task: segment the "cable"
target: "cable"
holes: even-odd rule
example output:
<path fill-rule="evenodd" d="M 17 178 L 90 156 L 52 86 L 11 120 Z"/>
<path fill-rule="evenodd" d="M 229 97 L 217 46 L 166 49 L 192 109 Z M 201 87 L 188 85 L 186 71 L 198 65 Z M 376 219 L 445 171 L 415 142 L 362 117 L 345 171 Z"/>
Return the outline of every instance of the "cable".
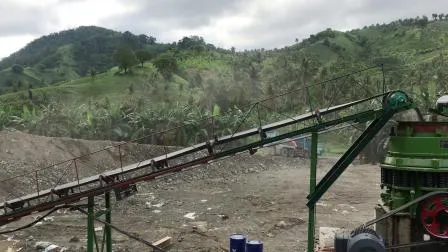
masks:
<path fill-rule="evenodd" d="M 64 206 L 59 206 L 54 208 L 44 215 L 36 219 L 32 222 L 26 225 L 19 227 L 15 229 L 3 231 L 0 231 L 0 235 L 16 232 L 24 229 L 29 228 L 33 226 L 51 214 L 56 211 L 63 208 L 69 208 L 73 206 L 62 205 Z"/>
<path fill-rule="evenodd" d="M 124 235 L 128 236 L 128 237 L 144 244 L 148 246 L 157 251 L 164 252 L 166 252 L 166 250 L 164 250 L 161 248 L 160 248 L 152 243 L 141 238 L 133 235 L 132 234 L 121 229 L 111 224 L 96 217 L 93 217 L 95 220 L 105 225 L 106 225 Z M 88 212 L 81 208 L 76 206 L 69 206 L 74 208 L 80 212 L 88 216 L 89 214 Z"/>
<path fill-rule="evenodd" d="M 78 205 L 63 205 L 54 208 L 48 212 L 44 215 L 36 219 L 32 222 L 26 225 L 10 230 L 4 231 L 0 231 L 0 235 L 16 232 L 25 229 L 29 228 L 35 225 L 54 212 L 60 209 L 67 208 L 75 209 L 80 212 L 87 215 L 88 217 L 89 213 L 88 212 L 84 210 Z M 157 251 L 163 252 L 167 252 L 166 251 L 141 238 L 135 236 L 125 231 L 120 229 L 109 223 L 101 220 L 96 217 L 92 217 L 97 221 L 100 222 L 105 225 L 109 226 L 119 232 L 129 237 L 130 238 L 140 242 L 152 248 Z"/>

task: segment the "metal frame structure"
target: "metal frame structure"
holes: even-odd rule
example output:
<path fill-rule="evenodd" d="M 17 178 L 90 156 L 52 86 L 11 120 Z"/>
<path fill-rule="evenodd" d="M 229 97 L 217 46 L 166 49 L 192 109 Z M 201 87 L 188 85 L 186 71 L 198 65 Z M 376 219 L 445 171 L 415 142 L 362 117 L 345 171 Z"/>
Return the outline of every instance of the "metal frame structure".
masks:
<path fill-rule="evenodd" d="M 94 197 L 92 196 L 88 197 L 88 214 L 87 219 L 88 217 L 87 234 L 87 251 L 93 252 L 95 247 L 97 251 L 103 252 L 105 248 L 107 252 L 112 252 L 112 232 L 110 224 L 111 224 L 111 212 L 110 195 L 110 191 L 106 191 L 104 197 L 105 195 L 105 208 L 97 212 L 94 211 Z M 104 225 L 101 247 L 101 250 L 98 244 L 98 240 L 96 235 L 94 222 L 97 217 L 105 216 L 105 220 L 106 225 Z"/>
<path fill-rule="evenodd" d="M 88 252 L 92 251 L 95 238 L 93 223 L 95 214 L 93 210 L 94 197 L 105 193 L 106 199 L 106 222 L 110 224 L 110 190 L 125 188 L 138 182 L 148 181 L 169 173 L 178 172 L 191 167 L 207 163 L 213 160 L 243 152 L 248 151 L 252 154 L 259 148 L 263 148 L 267 144 L 308 133 L 312 133 L 312 145 L 310 187 L 310 193 L 308 197 L 309 219 L 308 251 L 313 251 L 314 246 L 315 214 L 315 204 L 330 187 L 359 153 L 394 114 L 413 107 L 412 100 L 402 91 L 392 91 L 363 99 L 332 107 L 317 110 L 292 118 L 251 129 L 208 141 L 161 156 L 123 167 L 100 174 L 81 179 L 45 190 L 39 190 L 35 193 L 8 201 L 0 204 L 0 209 L 3 213 L 0 217 L 0 224 L 4 224 L 35 212 L 48 210 L 61 205 L 68 204 L 87 198 L 89 207 L 88 230 Z M 362 123 L 373 120 L 370 125 L 319 183 L 316 187 L 317 148 L 318 133 L 332 127 L 346 123 Z M 309 121 L 310 125 L 271 138 L 267 138 L 266 132 Z M 106 226 L 105 233 L 106 249 L 111 249 L 111 230 Z M 371 107 L 371 100 L 382 99 L 381 107 L 376 109 L 364 107 Z M 238 143 L 239 140 L 247 140 L 241 145 L 225 149 L 226 145 Z M 365 105 L 361 111 L 353 111 L 352 108 L 358 105 Z M 255 137 L 256 140 L 246 143 Z M 342 117 L 340 112 L 345 112 Z"/>

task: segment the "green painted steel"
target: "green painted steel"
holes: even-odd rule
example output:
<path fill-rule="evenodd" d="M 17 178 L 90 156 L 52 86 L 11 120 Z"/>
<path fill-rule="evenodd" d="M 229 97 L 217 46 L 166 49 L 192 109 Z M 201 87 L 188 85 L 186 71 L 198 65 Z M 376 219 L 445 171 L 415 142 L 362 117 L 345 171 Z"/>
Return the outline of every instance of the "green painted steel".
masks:
<path fill-rule="evenodd" d="M 391 132 L 388 144 L 388 151 L 384 160 L 380 165 L 382 174 L 382 184 L 383 192 L 381 196 L 384 205 L 390 209 L 394 209 L 410 201 L 414 198 L 425 194 L 431 191 L 439 191 L 448 190 L 448 122 L 399 122 L 397 128 Z M 402 212 L 414 216 L 418 213 L 416 207 Z"/>
<path fill-rule="evenodd" d="M 95 237 L 94 222 L 94 198 L 95 197 L 92 196 L 88 197 L 88 213 L 87 236 L 87 252 L 93 252 L 94 250 L 94 241 Z"/>
<path fill-rule="evenodd" d="M 312 132 L 311 141 L 311 149 L 310 172 L 310 193 L 313 193 L 315 189 L 316 185 L 317 162 L 317 155 L 318 137 L 318 133 L 316 132 Z M 306 251 L 314 251 L 315 225 L 315 219 L 316 213 L 315 206 L 314 204 L 310 206 L 309 205 L 309 209 L 308 232 L 308 250 Z"/>
<path fill-rule="evenodd" d="M 408 106 L 408 104 L 413 102 L 411 101 L 406 93 L 398 90 L 398 91 L 391 92 L 388 96 L 386 96 L 384 101 L 383 102 L 383 109 L 386 111 L 392 110 L 396 110 L 401 108 L 404 106 Z"/>
<path fill-rule="evenodd" d="M 106 251 L 108 252 L 112 252 L 112 230 L 110 226 L 111 225 L 105 225 L 104 232 L 106 247 Z M 105 218 L 106 223 L 111 224 L 111 212 L 110 195 L 110 191 L 106 191 L 108 192 L 105 192 L 105 205 L 106 209 Z"/>
<path fill-rule="evenodd" d="M 97 251 L 104 251 L 105 247 L 107 252 L 112 252 L 112 233 L 110 225 L 104 225 L 102 238 L 101 249 L 99 248 L 97 238 L 95 231 L 95 227 L 94 223 L 96 218 L 103 216 L 105 216 L 105 222 L 111 224 L 111 212 L 110 195 L 110 191 L 105 191 L 105 209 L 100 210 L 96 212 L 94 210 L 94 196 L 88 197 L 88 216 L 87 221 L 88 219 L 87 228 L 87 252 L 93 252 L 95 247 Z"/>
<path fill-rule="evenodd" d="M 307 197 L 308 199 L 307 207 L 315 204 L 339 177 L 360 152 L 372 139 L 381 129 L 393 115 L 399 112 L 413 108 L 415 108 L 413 101 L 407 95 L 407 94 L 401 91 L 395 91 L 388 94 L 383 100 L 383 108 L 376 110 L 376 113 L 366 114 L 366 117 L 359 117 L 365 120 L 373 120 L 367 129 L 363 133 L 335 164 L 332 168 L 322 179 L 317 186 L 315 191 Z"/>

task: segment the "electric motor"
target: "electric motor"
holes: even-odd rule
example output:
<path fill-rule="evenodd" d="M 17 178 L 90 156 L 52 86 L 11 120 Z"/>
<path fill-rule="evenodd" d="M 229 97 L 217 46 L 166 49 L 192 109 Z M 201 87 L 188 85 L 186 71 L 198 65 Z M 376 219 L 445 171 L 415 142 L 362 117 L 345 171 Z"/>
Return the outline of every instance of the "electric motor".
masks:
<path fill-rule="evenodd" d="M 381 237 L 378 236 L 376 232 L 372 229 L 366 228 L 360 228 L 353 231 L 349 234 L 345 233 L 346 234 L 339 234 L 335 236 L 335 242 L 334 246 L 335 248 L 335 252 L 366 252 L 364 251 L 373 252 L 385 252 L 386 250 L 384 243 Z"/>

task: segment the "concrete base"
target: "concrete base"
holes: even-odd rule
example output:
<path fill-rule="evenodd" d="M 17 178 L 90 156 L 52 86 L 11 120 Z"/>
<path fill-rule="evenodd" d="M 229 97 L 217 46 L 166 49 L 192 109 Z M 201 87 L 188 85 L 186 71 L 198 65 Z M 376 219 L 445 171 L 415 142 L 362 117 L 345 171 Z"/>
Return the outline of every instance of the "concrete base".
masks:
<path fill-rule="evenodd" d="M 319 227 L 319 243 L 318 247 L 321 248 L 333 248 L 334 246 L 334 239 L 336 234 L 342 231 L 341 230 L 340 228 L 326 227 Z"/>

